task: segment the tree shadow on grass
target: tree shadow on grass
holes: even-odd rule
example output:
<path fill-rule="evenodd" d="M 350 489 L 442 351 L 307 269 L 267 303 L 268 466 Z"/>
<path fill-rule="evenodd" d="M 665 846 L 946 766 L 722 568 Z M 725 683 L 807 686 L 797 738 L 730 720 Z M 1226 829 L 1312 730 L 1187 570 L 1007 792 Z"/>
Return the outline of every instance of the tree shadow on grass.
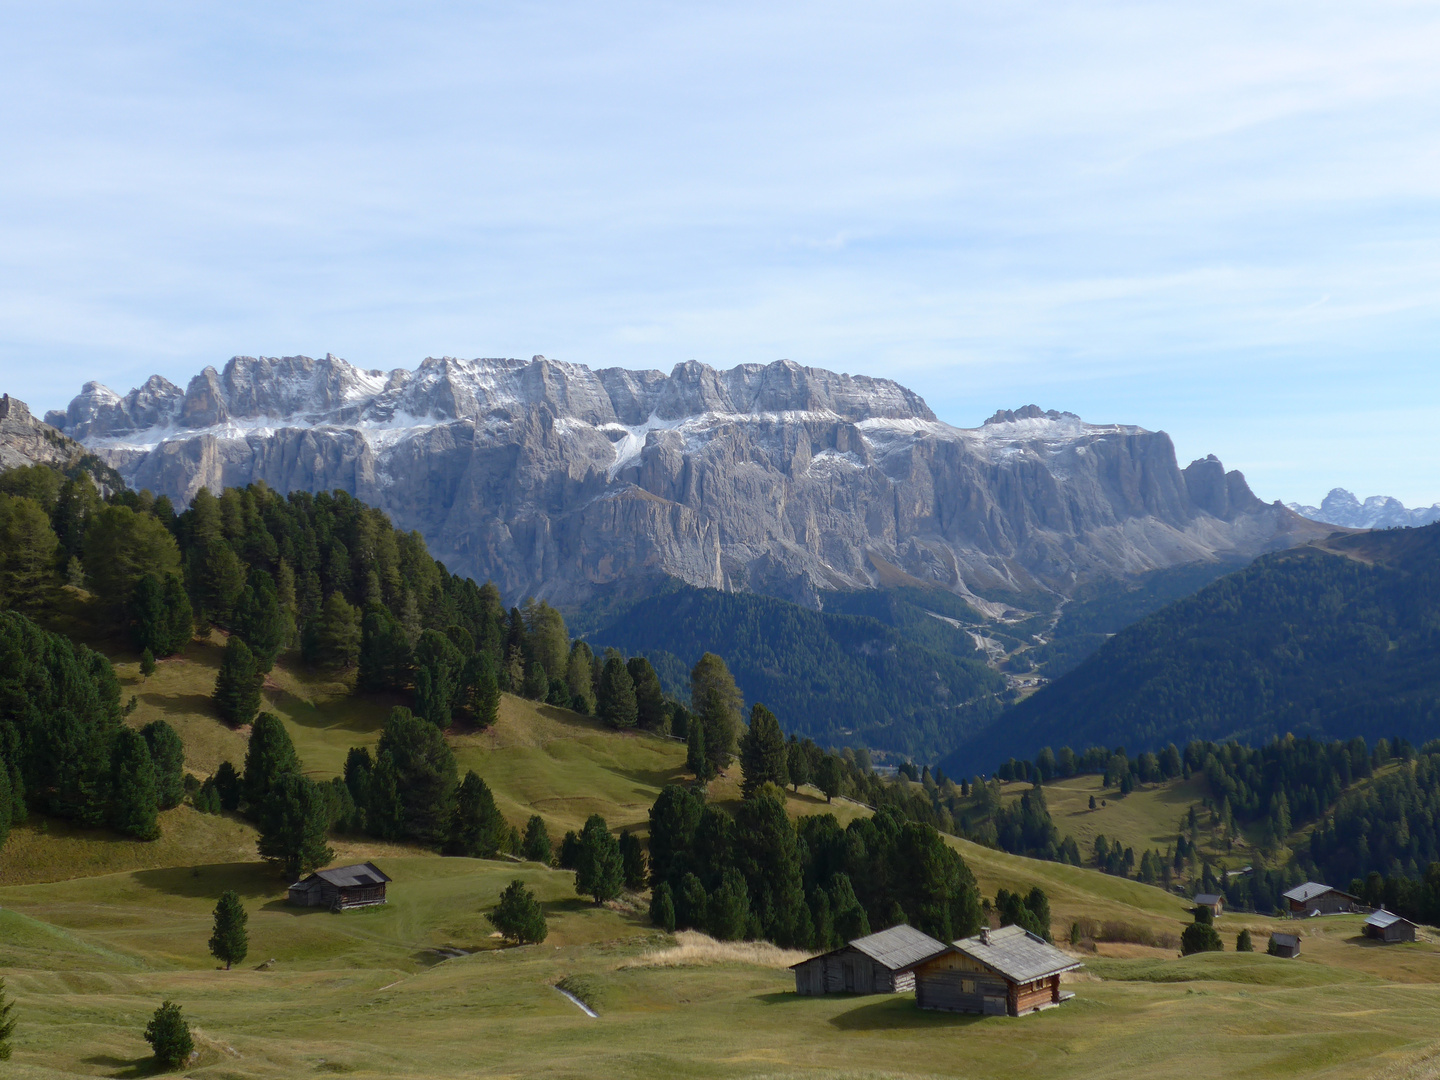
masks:
<path fill-rule="evenodd" d="M 210 696 L 203 694 L 170 694 L 159 692 L 143 692 L 137 695 L 141 702 L 164 714 L 173 715 L 207 717 L 213 718 L 218 725 L 227 726 L 215 713 L 214 701 Z"/>
<path fill-rule="evenodd" d="M 140 885 L 171 896 L 197 898 L 218 898 L 226 890 L 233 890 L 243 898 L 251 899 L 272 896 L 284 889 L 285 883 L 275 875 L 273 868 L 261 863 L 222 863 L 188 867 L 176 867 L 137 871 L 132 876 Z"/>
<path fill-rule="evenodd" d="M 837 1029 L 849 1031 L 905 1030 L 968 1027 L 985 1019 L 976 1014 L 962 1014 L 920 1009 L 909 995 L 887 996 L 883 999 L 866 1003 L 830 1019 L 830 1024 Z"/>
<path fill-rule="evenodd" d="M 83 1063 L 103 1068 L 120 1070 L 109 1074 L 117 1078 L 133 1078 L 155 1076 L 162 1073 L 155 1058 L 150 1055 L 135 1059 L 123 1058 L 113 1055 L 100 1054 L 82 1059 Z"/>

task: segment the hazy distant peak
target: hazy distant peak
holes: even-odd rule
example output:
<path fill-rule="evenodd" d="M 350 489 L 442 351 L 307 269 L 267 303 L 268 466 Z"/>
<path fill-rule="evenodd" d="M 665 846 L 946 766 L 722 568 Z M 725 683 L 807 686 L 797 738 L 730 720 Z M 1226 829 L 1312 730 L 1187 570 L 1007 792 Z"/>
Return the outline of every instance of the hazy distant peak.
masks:
<path fill-rule="evenodd" d="M 1361 528 L 1418 527 L 1440 521 L 1440 502 L 1431 506 L 1408 509 L 1399 500 L 1389 496 L 1371 496 L 1362 502 L 1351 491 L 1336 487 L 1329 492 L 1319 507 L 1302 505 L 1297 503 L 1287 504 L 1290 509 L 1301 516 L 1315 521 L 1347 528 Z"/>

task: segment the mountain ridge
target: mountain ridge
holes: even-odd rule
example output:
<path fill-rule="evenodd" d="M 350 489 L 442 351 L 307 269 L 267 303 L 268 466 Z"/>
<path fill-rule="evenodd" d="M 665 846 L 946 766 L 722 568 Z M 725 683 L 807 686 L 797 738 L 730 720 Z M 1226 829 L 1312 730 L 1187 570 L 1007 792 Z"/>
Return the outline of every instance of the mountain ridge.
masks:
<path fill-rule="evenodd" d="M 433 551 L 455 572 L 495 580 L 508 595 L 533 595 L 572 607 L 618 585 L 640 594 L 671 576 L 695 587 L 770 594 L 817 607 L 824 592 L 899 582 L 972 595 L 972 590 L 1065 592 L 1078 580 L 1138 572 L 1225 555 L 1251 556 L 1323 534 L 1323 528 L 1253 496 L 1243 478 L 1211 456 L 1180 470 L 1169 436 L 1131 425 L 1086 423 L 1070 413 L 1003 409 L 976 430 L 941 423 L 919 395 L 890 380 L 838 374 L 785 361 L 719 370 L 691 361 L 663 372 L 591 368 L 558 361 L 427 359 L 413 371 L 363 371 L 329 357 L 233 358 L 221 372 L 207 367 L 183 390 L 157 376 L 123 396 L 93 381 L 52 421 L 113 465 L 132 484 L 185 503 L 199 489 L 263 481 L 280 491 L 342 488 L 424 534 Z"/>
<path fill-rule="evenodd" d="M 1311 520 L 1347 528 L 1370 529 L 1398 527 L 1420 527 L 1440 521 L 1440 501 L 1429 507 L 1406 508 L 1401 501 L 1389 496 L 1370 496 L 1362 502 L 1351 491 L 1336 487 L 1329 492 L 1319 507 L 1290 503 L 1285 505 L 1295 513 Z"/>

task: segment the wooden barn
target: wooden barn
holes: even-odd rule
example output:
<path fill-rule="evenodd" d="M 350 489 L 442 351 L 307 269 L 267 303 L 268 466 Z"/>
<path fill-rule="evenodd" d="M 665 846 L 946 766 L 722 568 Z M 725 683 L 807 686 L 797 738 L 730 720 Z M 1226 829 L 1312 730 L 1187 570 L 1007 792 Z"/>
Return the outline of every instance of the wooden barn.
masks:
<path fill-rule="evenodd" d="M 386 903 L 386 885 L 391 879 L 371 862 L 318 871 L 301 880 L 290 885 L 287 892 L 287 902 L 301 906 L 322 906 L 338 911 Z"/>
<path fill-rule="evenodd" d="M 903 992 L 915 988 L 915 978 L 912 968 L 916 962 L 944 951 L 948 946 L 909 926 L 902 924 L 851 942 L 840 948 L 792 965 L 796 980 L 796 993 L 803 995 L 817 995 L 840 992 L 866 994 Z"/>
<path fill-rule="evenodd" d="M 1019 926 L 1008 926 L 958 941 L 940 954 L 919 962 L 914 970 L 917 1003 L 921 1008 L 989 1015 L 1019 1016 L 1063 1003 L 1074 995 L 1060 990 L 1060 974 L 1083 966 L 1080 962 Z"/>
<path fill-rule="evenodd" d="M 1223 913 L 1224 905 L 1224 898 L 1220 894 L 1198 893 L 1194 898 L 1195 907 L 1204 907 L 1209 908 L 1214 916 L 1218 917 Z"/>
<path fill-rule="evenodd" d="M 1287 901 L 1289 914 L 1293 918 L 1346 913 L 1369 910 L 1359 898 L 1327 885 L 1314 882 L 1307 882 L 1284 893 L 1283 897 Z"/>
<path fill-rule="evenodd" d="M 1387 911 L 1383 907 L 1366 918 L 1364 925 L 1364 931 L 1367 936 L 1387 943 L 1412 942 L 1416 940 L 1417 925 L 1397 914 Z"/>
<path fill-rule="evenodd" d="M 1300 939 L 1298 935 L 1277 932 L 1271 934 L 1267 950 L 1269 955 L 1287 958 L 1294 958 L 1300 956 Z"/>

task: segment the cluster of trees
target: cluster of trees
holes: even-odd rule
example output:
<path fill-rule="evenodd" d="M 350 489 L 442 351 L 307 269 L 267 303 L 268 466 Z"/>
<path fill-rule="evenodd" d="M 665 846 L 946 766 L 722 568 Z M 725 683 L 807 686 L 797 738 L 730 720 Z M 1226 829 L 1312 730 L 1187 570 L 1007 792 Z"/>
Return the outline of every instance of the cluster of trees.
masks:
<path fill-rule="evenodd" d="M 144 841 L 158 836 L 157 810 L 175 807 L 183 798 L 183 744 L 171 726 L 158 720 L 137 731 L 124 723 L 119 686 L 108 659 L 84 646 L 44 630 L 17 611 L 0 611 L 0 844 L 12 823 L 24 820 L 30 808 L 86 826 L 107 826 Z"/>
<path fill-rule="evenodd" d="M 1351 883 L 1349 891 L 1373 907 L 1382 906 L 1411 920 L 1433 926 L 1440 925 L 1440 862 L 1430 862 L 1422 876 L 1386 875 L 1376 871 L 1370 872 L 1364 879 L 1356 878 Z"/>
<path fill-rule="evenodd" d="M 1347 881 L 1377 872 L 1389 878 L 1421 879 L 1440 858 L 1440 742 L 1425 745 L 1418 754 L 1400 761 L 1399 767 L 1372 778 L 1370 782 L 1345 793 L 1312 832 L 1309 847 L 1310 860 L 1327 880 Z"/>
<path fill-rule="evenodd" d="M 789 947 L 821 949 L 905 921 L 945 941 L 977 931 L 982 912 L 973 877 L 961 857 L 945 844 L 933 826 L 905 819 L 886 806 L 842 829 L 832 814 L 808 816 L 792 824 L 785 811 L 783 791 L 769 782 L 758 785 L 740 805 L 733 816 L 705 802 L 702 792 L 673 785 L 663 790 L 650 812 L 651 921 L 667 929 L 699 928 L 723 940 L 743 938 L 764 939 Z"/>

